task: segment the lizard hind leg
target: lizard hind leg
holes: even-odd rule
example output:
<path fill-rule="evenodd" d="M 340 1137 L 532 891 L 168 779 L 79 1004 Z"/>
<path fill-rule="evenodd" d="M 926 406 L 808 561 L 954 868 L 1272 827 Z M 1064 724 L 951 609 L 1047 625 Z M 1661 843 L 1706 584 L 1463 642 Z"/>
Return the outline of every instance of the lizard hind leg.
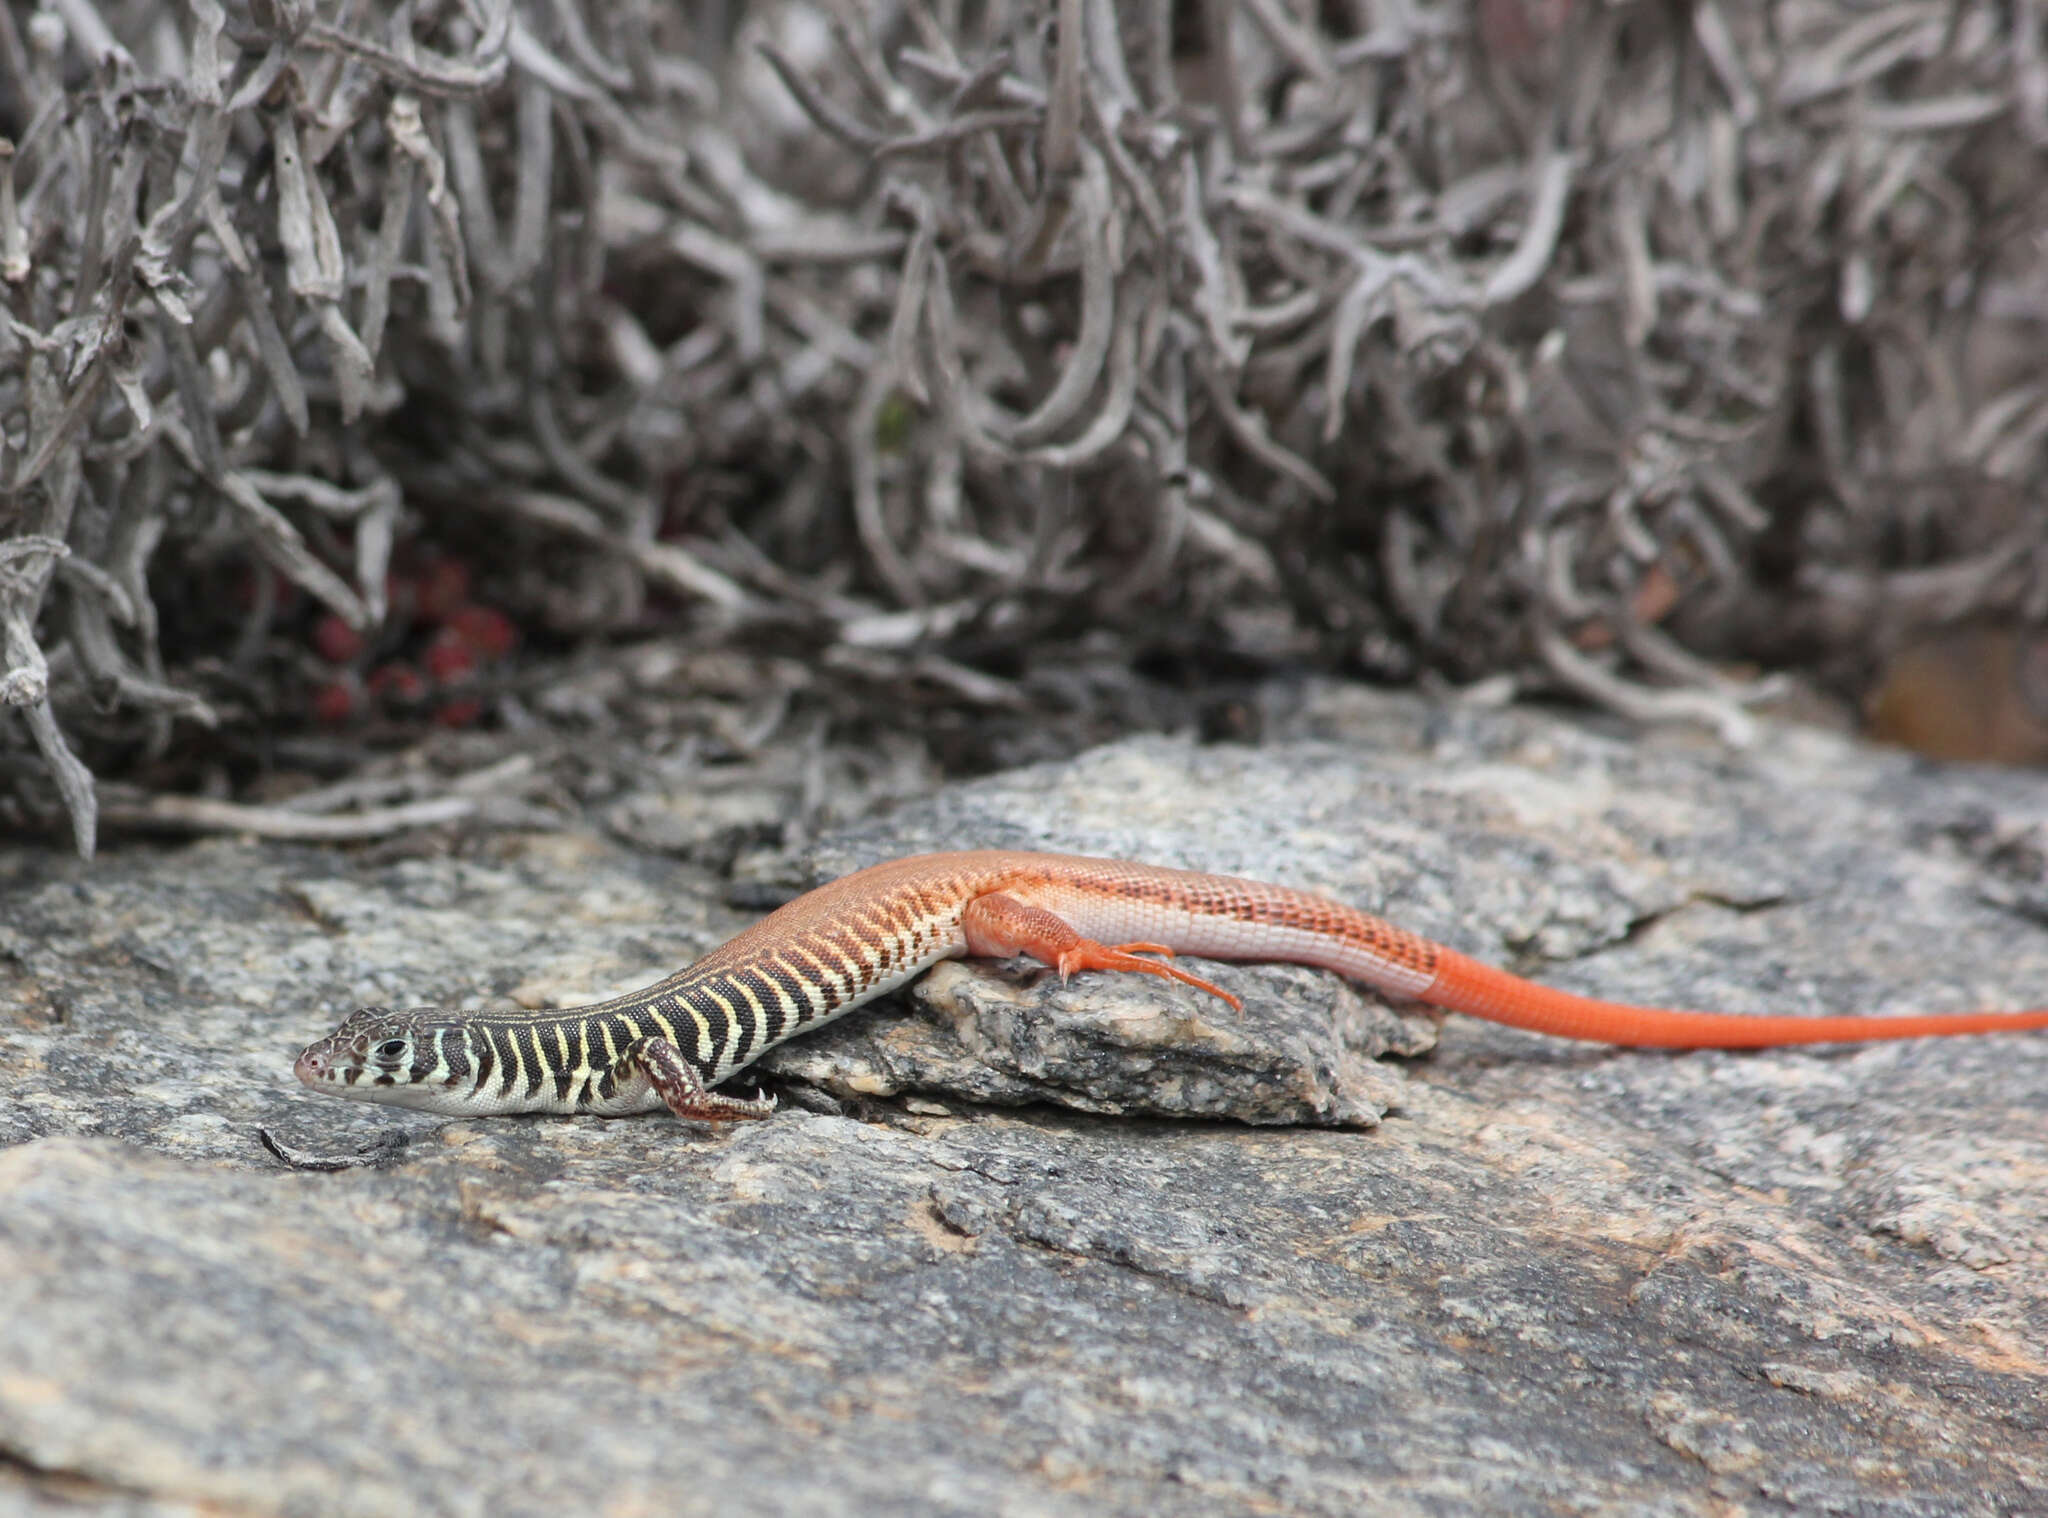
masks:
<path fill-rule="evenodd" d="M 743 1099 L 714 1092 L 706 1087 L 698 1071 L 668 1039 L 657 1036 L 639 1040 L 623 1057 L 623 1061 L 634 1063 L 673 1114 L 684 1121 L 718 1122 L 771 1118 L 777 1106 L 772 1098 Z"/>
<path fill-rule="evenodd" d="M 1139 953 L 1172 954 L 1170 947 L 1149 943 L 1131 943 L 1109 946 L 1084 937 L 1054 912 L 1027 904 L 999 891 L 973 898 L 962 912 L 962 926 L 970 955 L 998 958 L 1024 953 L 1057 970 L 1063 981 L 1076 972 L 1093 970 L 1145 973 L 1172 979 L 1217 996 L 1241 1013 L 1242 1000 L 1215 984 L 1169 964 L 1141 957 Z"/>

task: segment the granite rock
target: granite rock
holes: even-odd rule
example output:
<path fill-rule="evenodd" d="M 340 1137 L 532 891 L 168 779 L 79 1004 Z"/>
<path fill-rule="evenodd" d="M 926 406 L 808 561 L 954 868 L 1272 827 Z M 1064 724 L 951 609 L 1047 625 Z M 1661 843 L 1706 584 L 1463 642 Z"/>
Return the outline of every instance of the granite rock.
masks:
<path fill-rule="evenodd" d="M 46 850 L 0 847 L 0 1512 L 303 1514 L 779 1511 L 1045 1514 L 1467 1512 L 2011 1514 L 2048 1511 L 2048 1038 L 2013 1036 L 1751 1054 L 1618 1052 L 1390 1008 L 1326 975 L 1282 966 L 1220 969 L 1247 1014 L 1152 978 L 1058 977 L 1016 965 L 946 965 L 907 995 L 777 1052 L 763 1074 L 790 1102 L 773 1122 L 712 1131 L 653 1118 L 448 1120 L 318 1098 L 291 1082 L 291 1054 L 358 1002 L 560 1005 L 653 979 L 723 938 L 766 902 L 840 870 L 913 849 L 997 845 L 1071 849 L 1233 871 L 1321 889 L 1554 985 L 1649 1004 L 1812 1013 L 2026 1005 L 2048 982 L 2041 890 L 2048 798 L 2032 775 L 1931 767 L 1808 730 L 1771 727 L 1753 751 L 1620 736 L 1540 712 L 1479 710 L 1322 686 L 1275 703 L 1258 750 L 1148 739 L 934 794 L 792 857 L 744 854 L 732 879 L 592 832 L 502 836 L 423 858 L 221 841 L 112 850 L 91 868 Z"/>

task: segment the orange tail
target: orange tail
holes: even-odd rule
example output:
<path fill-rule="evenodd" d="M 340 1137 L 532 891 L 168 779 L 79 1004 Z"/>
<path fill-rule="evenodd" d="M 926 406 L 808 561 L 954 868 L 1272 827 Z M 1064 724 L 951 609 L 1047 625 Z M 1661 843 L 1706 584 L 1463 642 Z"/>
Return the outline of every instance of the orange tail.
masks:
<path fill-rule="evenodd" d="M 1748 1016 L 1638 1007 L 1586 998 L 1533 983 L 1448 949 L 1439 948 L 1435 981 L 1419 998 L 1433 1005 L 1528 1031 L 1626 1046 L 1677 1048 L 1755 1048 L 1807 1043 L 1854 1042 L 2048 1028 L 2048 1010 L 1885 1017 L 1820 1017 Z"/>

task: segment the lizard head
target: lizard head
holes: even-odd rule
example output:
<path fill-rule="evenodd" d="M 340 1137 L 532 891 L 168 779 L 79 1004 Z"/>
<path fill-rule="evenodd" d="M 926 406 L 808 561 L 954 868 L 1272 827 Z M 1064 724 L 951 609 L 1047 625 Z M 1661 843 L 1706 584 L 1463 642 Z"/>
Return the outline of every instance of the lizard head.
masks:
<path fill-rule="evenodd" d="M 333 1032 L 307 1046 L 295 1061 L 294 1074 L 307 1087 L 333 1096 L 405 1106 L 436 1107 L 444 1095 L 444 1058 L 438 1033 L 447 1023 L 430 1010 L 401 1011 L 368 1006 L 351 1014 Z"/>

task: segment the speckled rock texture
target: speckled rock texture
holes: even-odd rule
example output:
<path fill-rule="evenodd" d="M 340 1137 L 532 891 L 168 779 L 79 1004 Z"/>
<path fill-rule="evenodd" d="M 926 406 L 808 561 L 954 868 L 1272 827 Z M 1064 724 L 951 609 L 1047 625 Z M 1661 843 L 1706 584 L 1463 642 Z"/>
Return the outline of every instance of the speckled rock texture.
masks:
<path fill-rule="evenodd" d="M 1146 740 L 936 794 L 792 859 L 744 855 L 731 879 L 591 833 L 487 836 L 426 857 L 215 842 L 113 851 L 90 869 L 54 852 L 0 847 L 0 1512 L 160 1514 L 831 1514 L 2048 1513 L 2048 1036 L 2011 1036 L 1754 1054 L 1620 1052 L 1393 1010 L 1319 972 L 1226 967 L 1246 1016 L 1154 978 L 1055 977 L 1023 966 L 946 965 L 908 995 L 777 1052 L 764 1073 L 787 1107 L 773 1122 L 709 1131 L 666 1118 L 448 1120 L 313 1097 L 290 1079 L 293 1052 L 357 1003 L 565 1005 L 666 974 L 804 883 L 904 851 L 994 844 L 1067 849 L 1227 870 L 1321 889 L 1540 980 L 1639 1003 L 1802 1013 L 2024 1006 L 2048 993 L 2048 784 L 2029 774 L 1934 769 L 1807 730 L 1771 729 L 1752 752 L 1606 733 L 1544 712 L 1475 710 L 1327 687 L 1275 702 L 1262 749 Z"/>

